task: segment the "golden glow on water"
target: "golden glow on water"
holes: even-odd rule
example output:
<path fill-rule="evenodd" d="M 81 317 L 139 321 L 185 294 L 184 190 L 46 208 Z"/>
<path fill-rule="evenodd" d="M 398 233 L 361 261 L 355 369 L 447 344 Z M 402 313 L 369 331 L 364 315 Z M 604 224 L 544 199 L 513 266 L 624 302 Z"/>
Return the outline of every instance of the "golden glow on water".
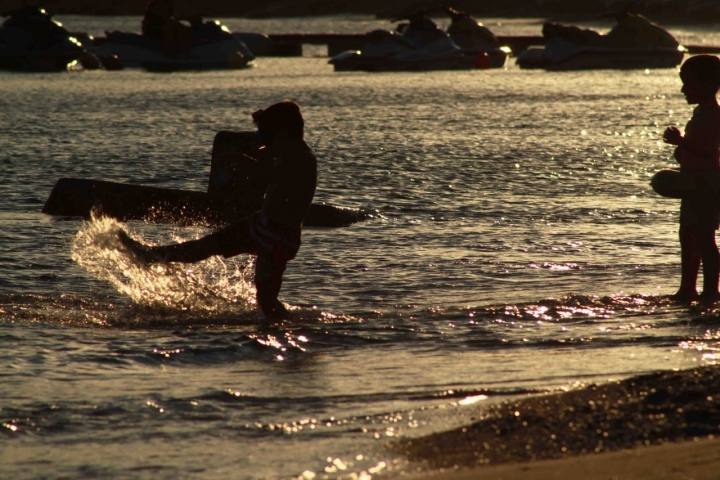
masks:
<path fill-rule="evenodd" d="M 16 432 L 18 429 L 17 425 L 15 425 L 11 423 L 3 423 L 2 426 L 14 432 Z"/>
<path fill-rule="evenodd" d="M 486 400 L 488 397 L 485 395 L 475 395 L 477 396 L 473 396 L 467 397 L 459 401 L 458 404 L 464 406 L 474 404 L 481 401 Z"/>
<path fill-rule="evenodd" d="M 355 465 L 353 461 L 344 461 L 339 458 L 328 457 L 325 461 L 329 464 L 324 469 L 325 475 L 320 478 L 345 478 L 349 480 L 371 480 L 374 475 L 379 474 L 387 468 L 387 463 L 382 461 L 370 468 L 356 472 L 346 472 Z M 296 477 L 296 480 L 313 480 L 318 478 L 318 473 L 306 469 L 299 477 Z M 363 459 L 363 455 L 357 455 L 355 459 L 359 461 Z M 332 477 L 328 477 L 328 474 L 332 474 Z M 346 475 L 340 475 L 344 473 Z"/>

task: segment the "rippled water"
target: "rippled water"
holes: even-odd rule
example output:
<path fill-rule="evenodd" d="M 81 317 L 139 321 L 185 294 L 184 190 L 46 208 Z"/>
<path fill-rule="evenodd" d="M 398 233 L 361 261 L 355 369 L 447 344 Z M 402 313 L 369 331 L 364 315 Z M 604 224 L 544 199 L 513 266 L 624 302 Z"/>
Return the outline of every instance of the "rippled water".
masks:
<path fill-rule="evenodd" d="M 136 71 L 25 75 L 0 73 L 0 358 L 0 478 L 247 478 L 367 476 L 415 470 L 385 448 L 388 440 L 450 428 L 470 421 L 477 406 L 510 396 L 564 389 L 651 371 L 714 363 L 720 344 L 720 323 L 714 308 L 671 304 L 665 297 L 678 285 L 677 202 L 655 196 L 647 184 L 654 171 L 671 164 L 670 150 L 659 142 L 664 126 L 685 123 L 691 112 L 680 92 L 676 70 L 558 73 L 518 70 L 390 74 L 334 73 L 324 58 L 262 58 L 256 68 L 244 71 L 159 75 Z M 294 309 L 295 322 L 266 325 L 250 303 L 249 258 L 215 259 L 197 265 L 143 268 L 117 248 L 112 232 L 122 227 L 151 243 L 196 238 L 204 229 L 48 217 L 39 212 L 56 179 L 67 176 L 200 190 L 206 187 L 213 134 L 220 129 L 251 129 L 251 111 L 284 98 L 297 100 L 305 112 L 308 140 L 320 159 L 318 200 L 380 210 L 382 217 L 342 229 L 305 229 L 301 251 L 286 273 L 282 296 Z M 249 22 L 256 31 L 365 31 L 374 20 L 342 19 Z M 68 17 L 66 26 L 93 32 L 137 19 Z M 695 42 L 720 43 L 720 38 L 698 28 L 677 32 Z M 519 22 L 500 33 L 527 33 L 537 24 Z"/>

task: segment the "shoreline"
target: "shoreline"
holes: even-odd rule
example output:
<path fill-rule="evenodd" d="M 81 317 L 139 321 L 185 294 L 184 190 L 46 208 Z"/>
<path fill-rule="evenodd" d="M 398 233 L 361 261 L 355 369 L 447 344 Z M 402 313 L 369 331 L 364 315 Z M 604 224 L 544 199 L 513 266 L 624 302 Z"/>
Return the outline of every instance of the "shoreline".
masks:
<path fill-rule="evenodd" d="M 525 478 L 542 479 L 559 477 L 591 479 L 626 478 L 650 479 L 657 478 L 717 478 L 720 467 L 720 365 L 680 371 L 660 372 L 558 394 L 533 397 L 479 408 L 476 421 L 468 426 L 419 438 L 400 440 L 390 447 L 422 469 L 424 475 L 440 475 L 436 478 L 451 480 L 502 478 L 506 480 Z M 674 469 L 693 471 L 685 476 L 662 476 L 659 472 L 668 472 Z M 706 476 L 712 470 L 714 477 Z"/>

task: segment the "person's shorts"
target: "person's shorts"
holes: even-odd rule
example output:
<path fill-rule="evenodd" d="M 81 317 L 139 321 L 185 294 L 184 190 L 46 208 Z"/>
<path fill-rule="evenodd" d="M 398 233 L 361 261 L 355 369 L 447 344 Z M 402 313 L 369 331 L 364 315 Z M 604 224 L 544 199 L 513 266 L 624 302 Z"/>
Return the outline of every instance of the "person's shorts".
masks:
<path fill-rule="evenodd" d="M 706 230 L 708 229 L 717 230 L 720 224 L 720 191 L 718 187 L 718 175 L 703 172 L 701 173 L 681 173 L 679 177 L 684 177 L 685 181 L 681 178 L 676 181 L 684 188 L 684 193 L 682 197 L 680 211 L 680 226 Z"/>
<path fill-rule="evenodd" d="M 689 227 L 699 229 L 709 229 L 718 230 L 720 223 L 720 204 L 714 196 L 710 199 L 699 196 L 695 197 L 684 198 L 681 200 L 680 215 L 680 226 Z"/>
<path fill-rule="evenodd" d="M 271 259 L 278 264 L 285 264 L 296 257 L 301 244 L 301 229 L 289 229 L 269 219 L 261 212 L 257 212 L 214 234 L 220 244 L 223 256 L 230 257 L 243 253 L 254 254 L 267 259 Z"/>

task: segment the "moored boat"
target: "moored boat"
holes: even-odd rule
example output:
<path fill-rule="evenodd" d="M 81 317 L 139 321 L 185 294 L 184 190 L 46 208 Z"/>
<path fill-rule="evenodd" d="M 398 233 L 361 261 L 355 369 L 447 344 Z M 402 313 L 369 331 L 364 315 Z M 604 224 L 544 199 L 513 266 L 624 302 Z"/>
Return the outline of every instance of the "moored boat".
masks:
<path fill-rule="evenodd" d="M 484 68 L 499 68 L 505 65 L 509 50 L 493 44 L 473 42 L 476 38 L 472 35 L 458 36 L 467 42 L 464 48 L 456 44 L 450 34 L 442 30 L 431 20 L 425 16 L 428 12 L 424 11 L 393 20 L 393 21 L 410 20 L 397 26 L 396 31 L 376 30 L 369 32 L 366 36 L 367 43 L 360 51 L 348 50 L 337 55 L 328 62 L 334 66 L 335 71 L 409 71 L 450 70 Z M 455 27 L 456 33 L 468 33 L 467 24 L 463 27 Z M 459 19 L 471 18 L 460 12 L 453 11 Z"/>
<path fill-rule="evenodd" d="M 94 43 L 88 50 L 99 57 L 117 56 L 126 67 L 137 67 L 152 71 L 171 71 L 227 69 L 248 67 L 254 65 L 255 55 L 244 43 L 225 26 L 216 21 L 196 21 L 192 27 L 190 57 L 186 59 L 179 44 L 175 46 L 174 56 L 170 57 L 164 55 L 164 46 L 162 42 L 151 39 L 138 33 L 115 31 L 106 31 L 106 36 L 94 39 Z"/>
<path fill-rule="evenodd" d="M 43 8 L 29 6 L 16 9 L 2 15 L 7 17 L 0 28 L 0 69 L 23 71 L 32 71 L 47 72 L 67 70 L 68 66 L 82 57 L 86 52 L 80 42 L 75 38 Z"/>
<path fill-rule="evenodd" d="M 640 69 L 673 68 L 681 63 L 686 51 L 669 32 L 641 15 L 625 11 L 615 15 L 618 23 L 609 33 L 603 35 L 593 30 L 547 22 L 543 27 L 543 34 L 547 44 L 542 48 L 530 48 L 517 57 L 517 64 L 522 68 L 537 68 L 549 70 L 614 69 Z"/>
<path fill-rule="evenodd" d="M 493 32 L 467 13 L 450 8 L 445 8 L 446 13 L 451 17 L 451 25 L 447 28 L 447 32 L 455 44 L 461 48 L 464 54 L 476 59 L 476 64 L 483 62 L 482 58 L 486 56 L 485 64 L 489 68 L 500 68 L 504 67 L 511 52 L 510 48 L 502 43 L 493 33 Z"/>

